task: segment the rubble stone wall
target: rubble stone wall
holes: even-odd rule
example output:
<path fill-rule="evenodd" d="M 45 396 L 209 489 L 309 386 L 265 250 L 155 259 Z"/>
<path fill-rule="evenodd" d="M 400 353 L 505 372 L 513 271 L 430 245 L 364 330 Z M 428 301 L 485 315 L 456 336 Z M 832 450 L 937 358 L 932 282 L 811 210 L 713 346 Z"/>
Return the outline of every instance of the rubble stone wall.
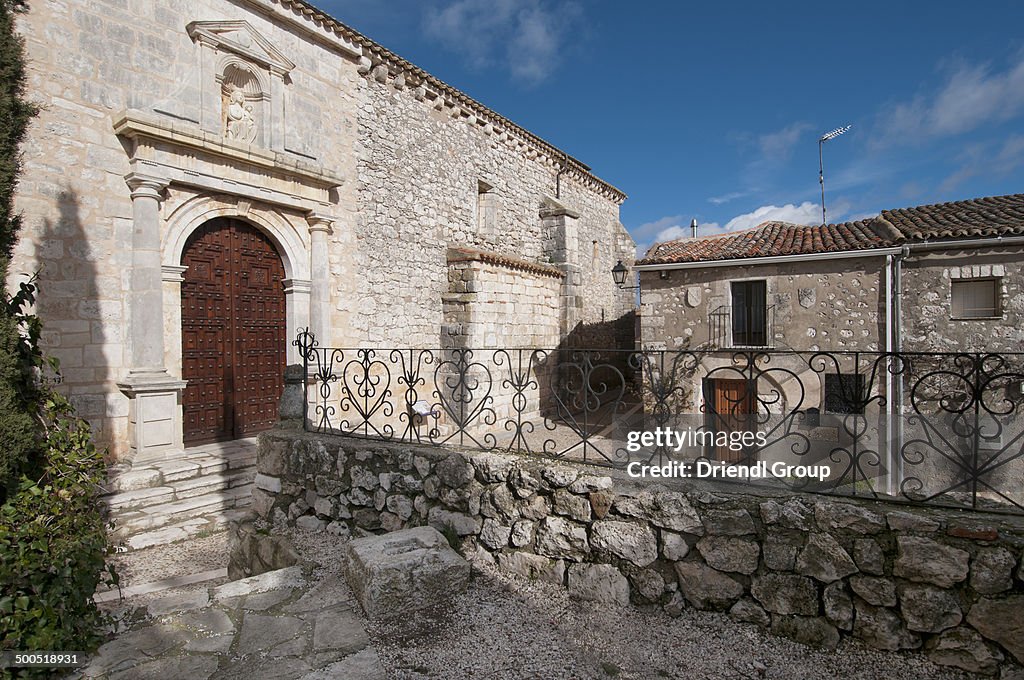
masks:
<path fill-rule="evenodd" d="M 260 435 L 254 508 L 266 520 L 339 534 L 391 531 L 427 523 L 441 529 L 468 557 L 495 562 L 502 569 L 565 586 L 576 598 L 661 606 L 677 615 L 684 607 L 727 611 L 733 618 L 809 644 L 833 647 L 846 635 L 885 650 L 923 650 L 935 662 L 991 675 L 1024 661 L 1024 569 L 1021 565 L 1024 519 L 800 494 L 745 493 L 739 486 L 645 485 L 599 468 L 493 453 L 467 453 L 277 430 Z"/>
<path fill-rule="evenodd" d="M 731 318 L 728 311 L 732 303 L 731 283 L 739 281 L 765 280 L 769 313 L 769 346 L 804 351 L 884 351 L 885 297 L 885 257 L 867 257 L 844 260 L 674 270 L 666 272 L 641 271 L 640 281 L 643 291 L 641 316 L 643 346 L 651 349 L 712 348 L 729 347 Z"/>
<path fill-rule="evenodd" d="M 1021 263 L 1024 250 L 1017 248 L 988 248 L 958 251 L 954 250 L 922 253 L 904 262 L 901 289 L 903 316 L 903 331 L 902 348 L 907 351 L 928 352 L 1020 352 L 1024 338 L 1024 280 L 1021 276 Z M 952 298 L 952 285 L 956 280 L 993 279 L 997 281 L 998 313 L 996 317 L 977 319 L 962 319 L 953 317 Z"/>

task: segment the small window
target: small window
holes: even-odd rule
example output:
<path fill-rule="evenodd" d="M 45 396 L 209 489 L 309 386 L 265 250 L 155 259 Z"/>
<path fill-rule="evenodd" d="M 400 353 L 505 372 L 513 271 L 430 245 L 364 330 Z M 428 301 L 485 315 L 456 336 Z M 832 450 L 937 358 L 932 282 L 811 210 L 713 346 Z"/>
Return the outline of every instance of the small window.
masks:
<path fill-rule="evenodd" d="M 767 346 L 768 331 L 767 327 L 766 288 L 766 281 L 762 280 L 734 282 L 731 285 L 732 299 L 732 340 L 734 346 L 747 347 L 762 347 Z"/>
<path fill-rule="evenodd" d="M 825 413 L 842 414 L 863 414 L 864 408 L 864 403 L 867 399 L 864 387 L 864 376 L 860 374 L 837 374 L 825 374 L 824 409 Z"/>
<path fill-rule="evenodd" d="M 953 281 L 951 285 L 952 305 L 952 317 L 959 319 L 991 318 L 1000 316 L 998 289 L 999 279 L 974 279 Z"/>
<path fill-rule="evenodd" d="M 497 232 L 497 195 L 493 186 L 483 181 L 478 181 L 477 202 L 477 222 L 478 234 L 482 236 L 494 236 Z"/>

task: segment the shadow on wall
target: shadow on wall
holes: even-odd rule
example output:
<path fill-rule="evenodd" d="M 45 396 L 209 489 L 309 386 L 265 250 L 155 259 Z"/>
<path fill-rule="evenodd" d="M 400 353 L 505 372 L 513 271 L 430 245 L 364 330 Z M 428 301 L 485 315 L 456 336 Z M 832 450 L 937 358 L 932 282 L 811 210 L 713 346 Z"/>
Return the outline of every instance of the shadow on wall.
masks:
<path fill-rule="evenodd" d="M 109 445 L 113 434 L 108 431 L 106 417 L 108 413 L 106 391 L 111 372 L 107 355 L 107 331 L 104 318 L 113 312 L 100 302 L 96 259 L 103 256 L 91 249 L 80 215 L 79 200 L 76 192 L 66 188 L 57 198 L 58 216 L 56 220 L 44 219 L 41 239 L 35 245 L 35 260 L 38 264 L 38 287 L 35 311 L 44 324 L 41 341 L 44 352 L 60 360 L 61 384 L 57 387 L 69 397 L 79 416 L 89 421 L 93 428 L 95 442 L 101 446 Z"/>
<path fill-rule="evenodd" d="M 636 312 L 632 310 L 615 319 L 602 322 L 577 324 L 549 357 L 536 368 L 540 384 L 540 413 L 546 417 L 559 420 L 574 420 L 586 412 L 593 416 L 594 422 L 608 424 L 621 407 L 622 402 L 629 399 L 634 390 L 636 370 L 630 365 L 629 357 L 636 347 Z"/>

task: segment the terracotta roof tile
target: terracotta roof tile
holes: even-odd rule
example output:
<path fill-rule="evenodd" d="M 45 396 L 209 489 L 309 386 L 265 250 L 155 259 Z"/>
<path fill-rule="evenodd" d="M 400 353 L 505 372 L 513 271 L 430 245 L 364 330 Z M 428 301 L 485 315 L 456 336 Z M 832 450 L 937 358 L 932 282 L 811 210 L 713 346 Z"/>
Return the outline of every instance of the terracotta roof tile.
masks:
<path fill-rule="evenodd" d="M 883 211 L 882 216 L 892 224 L 910 241 L 930 239 L 985 237 L 1016 235 L 1024 235 L 1024 193 L 1004 196 L 979 198 L 970 200 Z"/>
<path fill-rule="evenodd" d="M 686 238 L 654 244 L 637 264 L 662 264 L 810 254 L 882 248 L 927 240 L 995 237 L 1009 235 L 1024 235 L 1024 193 L 884 211 L 872 219 L 828 225 L 804 226 L 780 222 L 767 222 L 749 230 L 696 238 Z"/>

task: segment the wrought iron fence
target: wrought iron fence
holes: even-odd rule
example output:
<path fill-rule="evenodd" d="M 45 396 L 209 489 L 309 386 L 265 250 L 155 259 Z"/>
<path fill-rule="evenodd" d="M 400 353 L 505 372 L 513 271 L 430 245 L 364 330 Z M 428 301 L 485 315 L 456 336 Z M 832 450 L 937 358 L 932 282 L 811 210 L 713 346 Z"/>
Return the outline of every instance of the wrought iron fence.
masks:
<path fill-rule="evenodd" d="M 487 349 L 325 348 L 304 330 L 295 341 L 305 366 L 306 429 L 388 441 L 465 447 L 485 451 L 513 451 L 626 469 L 631 474 L 712 477 L 730 481 L 816 492 L 1019 513 L 1024 512 L 1024 421 L 1017 414 L 1024 397 L 1024 354 L 807 352 L 760 349 L 653 351 L 509 348 Z"/>

